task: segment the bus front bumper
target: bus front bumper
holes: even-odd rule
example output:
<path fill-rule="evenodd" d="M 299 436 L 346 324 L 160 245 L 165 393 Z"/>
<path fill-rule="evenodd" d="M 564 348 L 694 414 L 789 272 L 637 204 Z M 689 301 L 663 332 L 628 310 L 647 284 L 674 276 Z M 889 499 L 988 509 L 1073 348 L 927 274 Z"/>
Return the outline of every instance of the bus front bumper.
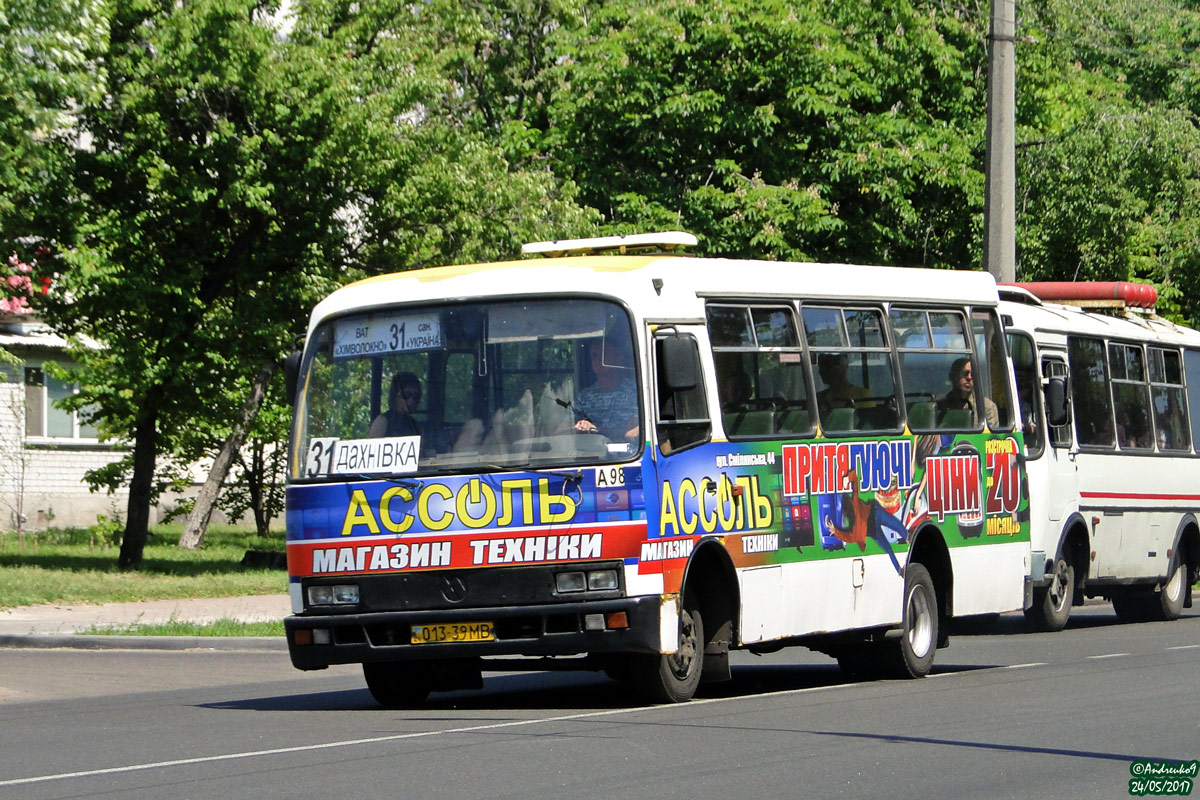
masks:
<path fill-rule="evenodd" d="M 569 656 L 590 653 L 660 653 L 660 595 L 642 597 L 526 606 L 335 614 L 307 614 L 287 617 L 284 622 L 292 665 L 303 670 L 321 669 L 330 665 L 387 661 L 452 659 L 485 656 Z M 490 622 L 495 635 L 492 640 L 413 644 L 413 626 Z"/>

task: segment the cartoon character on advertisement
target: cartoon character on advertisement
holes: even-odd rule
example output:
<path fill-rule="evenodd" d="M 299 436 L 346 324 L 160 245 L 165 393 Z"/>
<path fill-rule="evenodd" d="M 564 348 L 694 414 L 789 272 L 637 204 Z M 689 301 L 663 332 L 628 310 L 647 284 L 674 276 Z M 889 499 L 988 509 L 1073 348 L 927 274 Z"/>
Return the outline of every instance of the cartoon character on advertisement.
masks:
<path fill-rule="evenodd" d="M 866 502 L 859 497 L 860 485 L 857 470 L 852 470 L 839 481 L 844 485 L 848 479 L 851 490 L 845 494 L 832 494 L 822 495 L 817 499 L 821 515 L 823 547 L 834 549 L 825 544 L 828 537 L 845 544 L 857 544 L 861 551 L 865 551 L 868 538 L 876 542 L 889 556 L 898 574 L 901 574 L 901 566 L 892 547 L 892 543 L 907 543 L 908 532 L 904 525 L 893 513 L 899 506 L 899 490 L 890 485 L 887 490 L 876 493 Z M 880 501 L 881 494 L 885 501 L 893 501 L 892 511 L 887 509 Z"/>

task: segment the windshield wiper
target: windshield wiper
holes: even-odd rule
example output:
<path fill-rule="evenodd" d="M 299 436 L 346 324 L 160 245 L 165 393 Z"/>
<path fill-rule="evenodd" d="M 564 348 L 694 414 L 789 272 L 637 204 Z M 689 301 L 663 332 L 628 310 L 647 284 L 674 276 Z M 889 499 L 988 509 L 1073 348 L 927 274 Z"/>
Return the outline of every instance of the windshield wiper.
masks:
<path fill-rule="evenodd" d="M 411 490 L 419 489 L 423 485 L 421 481 L 411 478 L 394 477 L 385 475 L 345 474 L 344 477 L 361 481 L 382 481 L 402 486 Z"/>

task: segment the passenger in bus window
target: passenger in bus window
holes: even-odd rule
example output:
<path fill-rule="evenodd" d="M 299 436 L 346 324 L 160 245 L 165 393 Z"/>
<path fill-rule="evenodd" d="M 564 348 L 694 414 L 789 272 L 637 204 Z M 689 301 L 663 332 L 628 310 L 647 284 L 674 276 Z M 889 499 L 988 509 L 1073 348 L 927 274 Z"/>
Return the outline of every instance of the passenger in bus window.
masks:
<path fill-rule="evenodd" d="M 719 358 L 727 354 L 719 354 L 715 358 L 717 370 L 720 408 L 723 413 L 730 413 L 747 410 L 747 403 L 751 400 L 752 392 L 750 376 L 736 356 L 729 358 Z"/>
<path fill-rule="evenodd" d="M 937 403 L 937 418 L 940 425 L 949 411 L 957 409 L 971 409 L 975 425 L 981 421 L 977 405 L 972 364 L 969 358 L 962 357 L 953 361 L 948 374 L 950 389 Z M 989 428 L 999 427 L 999 412 L 995 403 L 989 397 L 983 397 L 984 417 Z"/>
<path fill-rule="evenodd" d="M 844 353 L 823 353 L 818 356 L 817 363 L 819 377 L 826 387 L 817 393 L 818 406 L 823 410 L 854 407 L 857 401 L 870 397 L 867 389 L 848 380 L 848 356 Z"/>
<path fill-rule="evenodd" d="M 387 410 L 376 417 L 369 428 L 368 436 L 373 438 L 386 437 L 412 436 L 421 434 L 418 421 L 412 416 L 418 408 L 423 393 L 420 381 L 412 372 L 399 372 L 393 378 L 390 386 Z"/>
<path fill-rule="evenodd" d="M 627 364 L 629 353 L 623 348 L 603 345 L 600 341 L 587 346 L 591 367 L 596 377 L 595 382 L 576 393 L 574 407 L 576 419 L 575 430 L 583 432 L 598 432 L 611 439 L 633 441 L 640 435 L 637 408 L 637 391 L 631 368 Z"/>
<path fill-rule="evenodd" d="M 1033 373 L 1019 369 L 1016 373 L 1018 402 L 1022 421 L 1022 431 L 1025 437 L 1027 447 L 1033 451 L 1041 448 L 1041 435 L 1036 418 L 1037 408 L 1034 401 L 1034 386 L 1037 379 Z"/>

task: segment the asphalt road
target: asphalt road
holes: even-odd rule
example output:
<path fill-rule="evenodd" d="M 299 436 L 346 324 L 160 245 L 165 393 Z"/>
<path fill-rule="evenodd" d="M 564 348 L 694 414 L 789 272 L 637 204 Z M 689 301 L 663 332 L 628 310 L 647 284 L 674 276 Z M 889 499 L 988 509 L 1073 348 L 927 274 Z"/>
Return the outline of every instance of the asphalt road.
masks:
<path fill-rule="evenodd" d="M 706 797 L 1001 798 L 1128 798 L 1131 763 L 1137 759 L 1200 759 L 1200 608 L 1174 623 L 1120 625 L 1106 605 L 1083 610 L 1063 634 L 1021 634 L 1016 618 L 1002 618 L 998 633 L 959 635 L 938 656 L 934 676 L 918 681 L 844 682 L 832 660 L 797 648 L 767 657 L 737 654 L 732 682 L 703 689 L 701 698 L 681 706 L 640 707 L 622 686 L 593 673 L 531 673 L 488 675 L 483 692 L 436 693 L 421 711 L 385 711 L 374 706 L 355 667 L 299 674 L 282 653 L 37 650 L 0 650 L 0 768 L 0 798 L 505 798 Z"/>

